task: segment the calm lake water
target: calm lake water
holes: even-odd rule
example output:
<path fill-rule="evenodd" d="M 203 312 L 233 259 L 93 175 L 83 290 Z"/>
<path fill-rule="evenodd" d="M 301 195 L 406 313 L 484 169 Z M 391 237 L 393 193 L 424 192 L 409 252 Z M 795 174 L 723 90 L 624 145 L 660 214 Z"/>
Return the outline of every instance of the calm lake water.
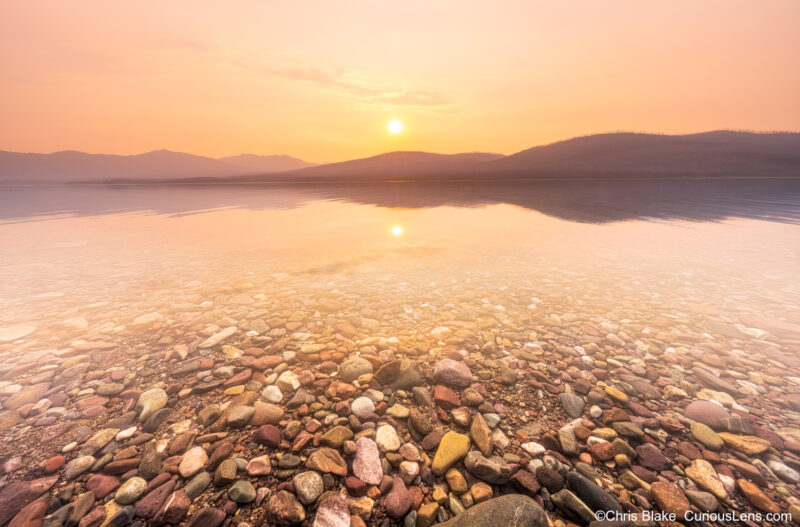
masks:
<path fill-rule="evenodd" d="M 408 309 L 463 302 L 518 318 L 518 309 L 541 318 L 569 316 L 597 317 L 617 325 L 636 321 L 638 329 L 663 316 L 699 334 L 724 327 L 734 332 L 751 328 L 750 339 L 767 339 L 779 351 L 788 352 L 800 338 L 790 329 L 800 321 L 800 189 L 796 183 L 742 183 L 714 184 L 681 182 L 672 184 L 636 183 L 507 185 L 404 185 L 300 187 L 137 187 L 75 186 L 3 188 L 0 201 L 0 326 L 26 325 L 41 328 L 29 338 L 31 348 L 58 345 L 58 324 L 65 319 L 101 317 L 101 333 L 145 312 L 176 312 L 175 305 L 201 302 L 212 292 L 237 288 L 251 295 L 296 295 L 301 298 L 354 293 L 379 304 L 388 300 Z M 515 307 L 492 295 L 501 293 L 518 299 Z"/>

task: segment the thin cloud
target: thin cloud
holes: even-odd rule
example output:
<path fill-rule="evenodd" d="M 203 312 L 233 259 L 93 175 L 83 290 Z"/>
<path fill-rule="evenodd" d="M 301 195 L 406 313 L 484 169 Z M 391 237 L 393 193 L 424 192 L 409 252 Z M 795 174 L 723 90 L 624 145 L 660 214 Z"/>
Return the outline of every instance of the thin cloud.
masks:
<path fill-rule="evenodd" d="M 227 61 L 231 64 L 255 72 L 294 81 L 312 84 L 325 89 L 336 90 L 365 104 L 375 106 L 410 107 L 444 110 L 452 110 L 455 102 L 449 97 L 441 93 L 418 90 L 394 89 L 376 85 L 355 77 L 353 73 L 342 71 L 331 71 L 315 68 L 283 68 L 255 67 L 241 61 Z"/>

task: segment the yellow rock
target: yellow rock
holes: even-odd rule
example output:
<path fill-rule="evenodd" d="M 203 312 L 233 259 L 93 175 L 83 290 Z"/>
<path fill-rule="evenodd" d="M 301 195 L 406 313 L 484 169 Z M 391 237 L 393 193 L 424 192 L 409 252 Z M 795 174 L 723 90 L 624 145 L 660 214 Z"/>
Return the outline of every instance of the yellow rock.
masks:
<path fill-rule="evenodd" d="M 749 455 L 756 455 L 764 452 L 770 448 L 771 444 L 767 441 L 758 437 L 745 435 L 738 435 L 725 432 L 721 432 L 717 434 L 725 443 L 729 447 L 733 449 Z"/>
<path fill-rule="evenodd" d="M 465 457 L 469 451 L 470 443 L 470 437 L 451 431 L 445 434 L 442 439 L 435 454 L 431 468 L 432 472 L 438 476 L 442 475 L 453 465 Z"/>
<path fill-rule="evenodd" d="M 244 392 L 245 386 L 243 385 L 238 385 L 231 387 L 227 388 L 224 392 L 224 394 L 229 395 L 238 395 Z"/>
<path fill-rule="evenodd" d="M 701 459 L 695 459 L 685 471 L 687 476 L 691 479 L 701 488 L 711 493 L 720 500 L 725 500 L 727 497 L 727 493 L 716 472 L 710 463 Z"/>
<path fill-rule="evenodd" d="M 628 401 L 628 397 L 625 393 L 618 389 L 610 386 L 605 389 L 606 394 L 615 401 L 620 404 L 626 404 Z"/>

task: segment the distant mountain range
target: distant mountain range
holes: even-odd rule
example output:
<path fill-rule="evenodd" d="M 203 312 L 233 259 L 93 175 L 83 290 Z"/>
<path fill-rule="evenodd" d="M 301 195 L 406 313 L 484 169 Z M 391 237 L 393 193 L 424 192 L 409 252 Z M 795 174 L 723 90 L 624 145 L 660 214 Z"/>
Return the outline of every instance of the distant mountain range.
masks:
<path fill-rule="evenodd" d="M 631 133 L 614 133 L 591 135 L 531 148 L 509 156 L 487 153 L 471 153 L 447 155 L 422 152 L 393 152 L 367 158 L 317 166 L 289 156 L 259 156 L 246 154 L 218 159 L 162 150 L 134 156 L 99 155 L 69 151 L 50 154 L 26 154 L 0 151 L 0 181 L 97 182 L 214 182 L 225 183 L 352 181 L 487 179 L 520 180 L 696 178 L 800 178 L 800 133 L 762 133 L 716 131 L 689 135 L 666 135 Z"/>
<path fill-rule="evenodd" d="M 61 182 L 117 180 L 121 179 L 156 180 L 171 178 L 224 177 L 281 172 L 309 167 L 315 164 L 285 155 L 271 155 L 265 156 L 246 154 L 215 159 L 208 157 L 164 150 L 160 150 L 142 154 L 125 156 L 121 155 L 91 154 L 75 151 L 64 151 L 47 154 L 23 153 L 0 151 L 0 182 Z"/>

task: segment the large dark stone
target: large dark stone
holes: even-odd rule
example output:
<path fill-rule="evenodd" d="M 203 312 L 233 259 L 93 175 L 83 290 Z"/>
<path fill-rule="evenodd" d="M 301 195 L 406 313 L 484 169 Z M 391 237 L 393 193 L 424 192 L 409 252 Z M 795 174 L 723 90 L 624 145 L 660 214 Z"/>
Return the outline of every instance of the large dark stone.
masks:
<path fill-rule="evenodd" d="M 394 390 L 402 389 L 408 390 L 423 383 L 417 367 L 416 363 L 408 359 L 402 359 L 389 362 L 381 366 L 374 375 L 375 379 L 384 386 L 388 386 Z"/>
<path fill-rule="evenodd" d="M 622 508 L 614 497 L 590 480 L 577 472 L 573 471 L 568 473 L 566 479 L 569 486 L 581 501 L 594 511 L 614 511 L 623 512 Z"/>
<path fill-rule="evenodd" d="M 439 524 L 439 527 L 546 527 L 548 522 L 545 512 L 532 498 L 519 494 L 510 494 L 489 500 L 474 506 L 446 522 Z"/>

